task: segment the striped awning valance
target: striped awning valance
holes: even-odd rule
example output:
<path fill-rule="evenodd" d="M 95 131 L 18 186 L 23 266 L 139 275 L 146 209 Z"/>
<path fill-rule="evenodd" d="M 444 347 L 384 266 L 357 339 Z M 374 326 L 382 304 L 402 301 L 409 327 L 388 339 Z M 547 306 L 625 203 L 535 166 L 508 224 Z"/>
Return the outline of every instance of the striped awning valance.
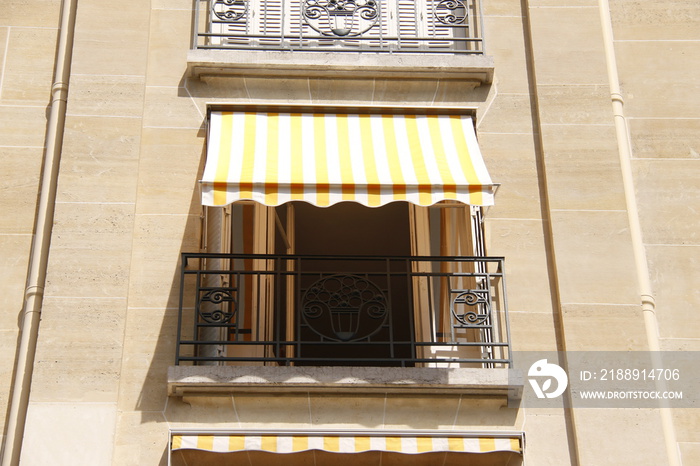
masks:
<path fill-rule="evenodd" d="M 473 437 L 455 436 L 391 436 L 333 435 L 259 435 L 225 434 L 210 435 L 202 434 L 172 434 L 171 450 L 199 450 L 212 452 L 227 453 L 243 451 L 260 451 L 272 453 L 296 453 L 311 450 L 315 450 L 338 453 L 359 453 L 372 451 L 393 452 L 405 454 L 415 454 L 436 452 L 475 453 L 508 452 L 522 453 L 521 437 L 497 437 L 477 436 Z"/>
<path fill-rule="evenodd" d="M 221 206 L 240 200 L 253 200 L 270 207 L 298 199 L 323 208 L 346 200 L 374 207 L 397 201 L 406 201 L 425 206 L 445 200 L 455 200 L 474 205 L 484 206 L 493 205 L 494 187 L 481 156 L 471 117 L 462 115 L 425 115 L 243 112 L 212 111 L 210 115 L 206 164 L 202 181 L 202 201 L 204 205 Z"/>

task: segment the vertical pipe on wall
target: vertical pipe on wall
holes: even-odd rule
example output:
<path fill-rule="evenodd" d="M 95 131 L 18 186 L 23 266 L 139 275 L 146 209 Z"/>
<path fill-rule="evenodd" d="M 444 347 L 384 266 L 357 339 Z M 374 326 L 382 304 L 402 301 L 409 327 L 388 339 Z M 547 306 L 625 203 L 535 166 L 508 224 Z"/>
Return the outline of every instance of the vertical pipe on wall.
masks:
<path fill-rule="evenodd" d="M 653 295 L 645 248 L 642 238 L 641 226 L 635 192 L 631 162 L 632 153 L 630 137 L 624 112 L 624 103 L 621 93 L 614 46 L 612 22 L 608 0 L 598 0 L 599 7 L 612 105 L 626 204 L 638 284 L 640 289 L 643 316 L 649 350 L 652 354 L 652 363 L 657 367 L 661 367 L 659 333 L 655 302 Z M 669 466 L 680 466 L 681 464 L 677 441 L 670 408 L 662 402 L 660 413 L 667 457 Z"/>
<path fill-rule="evenodd" d="M 14 466 L 19 464 L 30 391 L 46 274 L 53 223 L 57 183 L 61 155 L 72 53 L 77 0 L 62 0 L 58 43 L 55 66 L 54 80 L 51 90 L 50 112 L 47 123 L 46 142 L 40 190 L 28 272 L 24 303 L 21 316 L 20 340 L 15 364 L 15 376 L 12 387 L 7 432 L 1 466 Z"/>

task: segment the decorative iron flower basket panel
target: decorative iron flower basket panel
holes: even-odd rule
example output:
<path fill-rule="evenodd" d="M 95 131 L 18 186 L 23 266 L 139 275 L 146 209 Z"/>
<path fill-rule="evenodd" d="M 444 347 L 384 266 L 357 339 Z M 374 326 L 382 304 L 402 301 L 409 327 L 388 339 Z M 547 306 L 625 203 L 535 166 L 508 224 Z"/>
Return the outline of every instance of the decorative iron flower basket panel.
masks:
<path fill-rule="evenodd" d="M 305 290 L 302 299 L 302 314 L 305 325 L 322 338 L 332 341 L 353 342 L 366 339 L 377 333 L 385 324 L 389 315 L 389 306 L 387 296 L 376 284 L 369 280 L 356 275 L 335 274 L 318 280 Z"/>
<path fill-rule="evenodd" d="M 377 25 L 380 18 L 380 6 L 378 1 L 372 0 L 305 0 L 302 5 L 302 15 L 304 22 L 310 26 L 313 30 L 324 36 L 353 37 L 361 36 Z"/>

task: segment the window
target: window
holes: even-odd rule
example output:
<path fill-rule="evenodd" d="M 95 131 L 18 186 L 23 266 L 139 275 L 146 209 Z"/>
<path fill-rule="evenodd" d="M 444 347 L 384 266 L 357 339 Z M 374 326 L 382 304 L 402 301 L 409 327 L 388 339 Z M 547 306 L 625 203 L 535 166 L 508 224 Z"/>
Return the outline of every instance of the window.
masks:
<path fill-rule="evenodd" d="M 304 202 L 290 202 L 274 208 L 246 201 L 223 207 L 207 207 L 205 252 L 215 255 L 203 257 L 200 296 L 199 344 L 192 356 L 236 364 L 415 366 L 445 366 L 438 360 L 459 359 L 464 367 L 490 367 L 508 357 L 502 345 L 506 325 L 499 293 L 502 278 L 492 267 L 499 264 L 485 257 L 480 208 L 449 202 L 426 208 L 398 201 L 376 209 L 348 202 L 321 209 Z"/>
<path fill-rule="evenodd" d="M 485 367 L 508 364 L 508 334 L 502 259 L 485 257 L 480 205 L 491 205 L 494 189 L 480 155 L 471 118 L 463 115 L 436 115 L 233 112 L 222 111 L 211 114 L 207 161 L 202 182 L 206 215 L 203 253 L 184 254 L 181 311 L 193 309 L 190 329 L 181 329 L 179 361 L 283 365 L 330 365 L 415 366 L 455 364 Z"/>

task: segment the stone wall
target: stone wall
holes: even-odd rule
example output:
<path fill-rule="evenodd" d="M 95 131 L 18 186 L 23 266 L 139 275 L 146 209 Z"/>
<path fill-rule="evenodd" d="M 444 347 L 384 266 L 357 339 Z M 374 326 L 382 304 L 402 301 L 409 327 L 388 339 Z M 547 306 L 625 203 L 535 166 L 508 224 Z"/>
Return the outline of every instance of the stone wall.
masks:
<path fill-rule="evenodd" d="M 678 0 L 652 5 L 636 0 L 619 0 L 611 3 L 618 65 L 633 151 L 632 162 L 643 234 L 655 298 L 662 351 L 700 351 L 700 314 L 696 311 L 700 305 L 700 293 L 696 285 L 700 279 L 700 235 L 698 228 L 700 221 L 700 189 L 696 175 L 700 169 L 700 55 L 696 52 L 700 41 L 700 4 L 692 0 Z M 693 411 L 675 409 L 673 415 L 683 464 L 690 464 L 700 456 L 700 423 Z"/>
<path fill-rule="evenodd" d="M 19 0 L 7 0 L 0 9 L 0 259 L 0 350 L 4 356 L 0 360 L 0 438 L 4 440 L 10 389 L 14 374 L 15 350 L 18 343 L 20 315 L 23 302 L 34 224 L 34 217 L 39 186 L 45 137 L 47 108 L 50 102 L 59 17 L 60 1 L 52 0 L 42 3 L 41 12 L 27 2 Z"/>
<path fill-rule="evenodd" d="M 495 205 L 486 212 L 487 254 L 505 257 L 513 349 L 520 351 L 646 350 L 647 344 L 634 268 L 597 0 L 492 0 L 483 2 L 485 49 L 496 65 L 491 84 L 451 78 L 356 77 L 348 70 L 337 76 L 189 76 L 187 63 L 193 7 L 191 0 L 123 0 L 119 2 L 80 0 L 50 261 L 23 454 L 22 464 L 64 464 L 167 465 L 168 428 L 321 428 L 525 430 L 527 464 L 666 464 L 658 413 L 652 410 L 516 410 L 495 399 L 463 396 L 388 395 L 246 394 L 168 398 L 167 371 L 175 359 L 180 252 L 199 252 L 201 223 L 198 183 L 205 157 L 205 126 L 207 103 L 421 106 L 475 107 L 479 142 L 493 180 L 501 184 Z M 633 147 L 633 164 L 644 237 L 657 300 L 663 349 L 699 350 L 698 235 L 698 183 L 695 174 L 700 151 L 698 53 L 700 7 L 695 0 L 676 0 L 651 6 L 638 0 L 613 2 L 615 44 Z M 33 226 L 60 8 L 58 0 L 43 2 L 41 15 L 29 1 L 11 0 L 0 9 L 0 177 L 1 183 L 0 262 L 0 349 L 14 356 Z M 686 461 L 700 455 L 700 432 L 692 411 L 674 411 L 681 451 Z M 13 357 L 0 360 L 0 416 L 4 416 L 13 369 Z"/>

